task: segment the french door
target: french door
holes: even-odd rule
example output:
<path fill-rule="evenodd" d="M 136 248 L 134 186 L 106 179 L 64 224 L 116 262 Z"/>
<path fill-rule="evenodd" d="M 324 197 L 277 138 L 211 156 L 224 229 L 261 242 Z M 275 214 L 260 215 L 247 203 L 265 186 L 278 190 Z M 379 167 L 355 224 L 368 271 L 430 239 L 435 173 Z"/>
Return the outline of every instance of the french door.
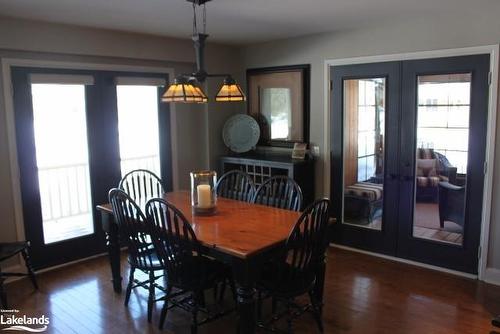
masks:
<path fill-rule="evenodd" d="M 168 79 L 165 74 L 147 74 L 148 78 L 141 78 L 139 73 L 80 71 L 26 68 L 12 68 L 17 147 L 24 223 L 26 238 L 32 245 L 32 257 L 35 268 L 43 268 L 105 252 L 105 242 L 96 205 L 107 202 L 108 191 L 117 185 L 123 173 L 135 168 L 145 168 L 153 170 L 165 180 L 166 188 L 170 187 L 170 142 L 168 105 L 159 103 L 159 95 L 164 88 L 157 83 L 161 79 L 164 83 Z"/>
<path fill-rule="evenodd" d="M 338 222 L 334 230 L 334 242 L 346 245 L 470 273 L 477 273 L 482 208 L 487 121 L 489 56 L 484 55 L 468 56 L 343 66 L 332 68 L 333 90 L 332 99 L 332 196 L 337 204 L 333 209 Z"/>
<path fill-rule="evenodd" d="M 346 245 L 388 254 L 394 254 L 396 249 L 397 229 L 397 212 L 394 205 L 398 200 L 399 189 L 398 170 L 399 115 L 398 117 L 400 72 L 398 63 L 388 62 L 386 63 L 357 65 L 336 67 L 332 74 L 333 84 L 332 106 L 334 111 L 331 118 L 332 148 L 332 186 L 333 192 L 331 196 L 333 200 L 333 211 L 339 223 L 334 228 L 334 241 Z"/>

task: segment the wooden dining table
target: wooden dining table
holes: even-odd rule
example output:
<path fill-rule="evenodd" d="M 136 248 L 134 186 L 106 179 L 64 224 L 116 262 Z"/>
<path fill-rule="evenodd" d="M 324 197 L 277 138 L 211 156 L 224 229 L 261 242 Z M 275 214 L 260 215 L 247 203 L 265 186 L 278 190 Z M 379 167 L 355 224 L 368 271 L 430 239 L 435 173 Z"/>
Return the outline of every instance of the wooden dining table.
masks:
<path fill-rule="evenodd" d="M 177 207 L 186 217 L 190 222 L 198 239 L 208 255 L 226 263 L 231 266 L 236 286 L 239 320 L 238 333 L 254 333 L 256 328 L 255 309 L 255 286 L 262 264 L 282 248 L 292 228 L 300 216 L 300 212 L 292 211 L 223 198 L 218 198 L 216 213 L 210 216 L 195 215 L 192 211 L 190 193 L 186 191 L 176 191 L 164 194 L 164 199 Z M 120 247 L 118 227 L 114 221 L 110 203 L 97 206 L 101 214 L 102 220 L 102 226 L 106 236 L 107 247 L 111 269 L 114 292 L 121 293 L 122 285 L 122 279 L 120 267 Z M 315 293 L 322 303 L 325 265 L 323 260 L 321 265 L 318 269 Z"/>

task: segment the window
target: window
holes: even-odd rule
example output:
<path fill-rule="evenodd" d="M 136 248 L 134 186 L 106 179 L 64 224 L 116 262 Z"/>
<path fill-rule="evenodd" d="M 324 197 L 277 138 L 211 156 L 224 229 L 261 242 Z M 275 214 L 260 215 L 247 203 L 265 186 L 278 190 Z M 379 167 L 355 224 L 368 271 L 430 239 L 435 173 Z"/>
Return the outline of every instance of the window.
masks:
<path fill-rule="evenodd" d="M 357 156 L 358 160 L 358 174 L 357 178 L 358 182 L 366 181 L 376 174 L 381 172 L 379 167 L 383 164 L 383 147 L 384 119 L 383 97 L 384 95 L 384 79 L 377 78 L 373 79 L 358 80 L 358 133 L 358 152 Z"/>
<path fill-rule="evenodd" d="M 36 156 L 43 226 L 43 238 L 45 245 L 94 233 L 90 187 L 85 95 L 85 84 L 36 84 L 31 85 Z"/>
<path fill-rule="evenodd" d="M 418 147 L 427 148 L 431 148 L 445 156 L 449 161 L 451 165 L 457 167 L 457 172 L 461 174 L 465 174 L 467 170 L 468 140 L 469 128 L 470 96 L 470 88 L 471 74 L 462 74 L 419 76 L 418 101 L 418 128 L 417 143 Z"/>
<path fill-rule="evenodd" d="M 119 136 L 121 167 L 121 173 L 123 177 L 127 172 L 136 169 L 146 169 L 152 171 L 161 178 L 158 110 L 158 87 L 151 85 L 117 85 L 117 96 Z"/>

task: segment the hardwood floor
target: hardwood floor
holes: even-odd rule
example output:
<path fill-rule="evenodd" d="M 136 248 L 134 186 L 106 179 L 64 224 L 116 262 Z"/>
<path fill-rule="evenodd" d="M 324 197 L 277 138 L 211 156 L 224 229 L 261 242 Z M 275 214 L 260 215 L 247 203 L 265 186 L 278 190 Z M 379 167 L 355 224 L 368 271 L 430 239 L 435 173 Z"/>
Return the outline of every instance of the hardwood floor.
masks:
<path fill-rule="evenodd" d="M 324 321 L 326 333 L 488 333 L 494 329 L 490 326 L 491 317 L 500 312 L 500 288 L 472 280 L 343 250 L 329 249 L 325 295 Z M 123 306 L 124 294 L 118 295 L 113 292 L 110 280 L 110 270 L 105 256 L 45 273 L 38 275 L 40 291 L 34 293 L 28 280 L 16 281 L 6 286 L 11 308 L 18 308 L 21 313 L 30 316 L 46 314 L 50 319 L 48 333 L 189 333 L 189 316 L 181 310 L 174 310 L 167 315 L 166 330 L 158 331 L 159 305 L 155 310 L 152 325 L 146 322 L 146 291 L 137 289 L 132 295 L 128 309 Z M 237 318 L 233 315 L 201 327 L 198 333 L 233 333 Z M 295 333 L 316 333 L 317 329 L 311 315 L 305 314 L 294 323 Z"/>

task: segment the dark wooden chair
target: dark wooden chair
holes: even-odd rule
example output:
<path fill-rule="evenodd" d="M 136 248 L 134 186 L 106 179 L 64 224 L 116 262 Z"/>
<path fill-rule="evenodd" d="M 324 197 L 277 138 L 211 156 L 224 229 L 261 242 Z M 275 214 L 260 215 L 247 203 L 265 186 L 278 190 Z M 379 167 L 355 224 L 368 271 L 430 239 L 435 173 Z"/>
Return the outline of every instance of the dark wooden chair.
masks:
<path fill-rule="evenodd" d="M 315 202 L 305 209 L 292 230 L 286 242 L 283 253 L 266 265 L 258 284 L 258 310 L 259 326 L 273 330 L 278 330 L 274 327 L 268 327 L 285 315 L 287 318 L 288 332 L 292 331 L 292 320 L 307 311 L 311 311 L 321 332 L 323 331 L 322 318 L 321 320 L 322 306 L 320 300 L 313 290 L 318 280 L 322 282 L 325 277 L 317 277 L 320 266 L 324 260 L 327 244 L 327 231 L 329 216 L 329 200 L 323 199 Z M 262 300 L 267 297 L 272 297 L 272 318 L 266 322 L 262 321 Z M 306 305 L 300 305 L 295 302 L 296 298 L 308 293 L 311 302 Z M 285 305 L 285 311 L 278 315 L 277 310 L 278 303 Z"/>
<path fill-rule="evenodd" d="M 32 267 L 29 255 L 29 249 L 28 251 L 30 245 L 29 241 L 21 241 L 19 242 L 14 242 L 0 243 L 0 263 L 19 254 L 21 254 L 24 260 L 27 269 L 27 273 L 21 273 L 3 272 L 0 265 L 0 306 L 3 308 L 8 308 L 7 298 L 3 285 L 6 277 L 17 277 L 28 276 L 30 279 L 35 289 L 38 290 L 38 286 L 33 268 Z"/>
<path fill-rule="evenodd" d="M 126 289 L 125 304 L 127 307 L 129 301 L 132 289 L 139 287 L 145 288 L 149 291 L 147 316 L 149 323 L 151 320 L 153 307 L 155 300 L 155 289 L 164 290 L 162 286 L 156 283 L 157 279 L 163 276 L 163 272 L 159 275 L 155 275 L 155 271 L 163 271 L 163 267 L 156 254 L 150 234 L 150 229 L 145 216 L 139 207 L 129 195 L 120 189 L 112 189 L 109 193 L 109 200 L 112 206 L 115 220 L 119 228 L 120 234 L 128 249 L 128 260 L 130 267 L 129 281 Z M 134 278 L 134 274 L 136 269 L 140 270 L 148 275 L 148 279 L 144 281 L 140 281 Z"/>
<path fill-rule="evenodd" d="M 168 278 L 167 293 L 163 299 L 164 303 L 161 313 L 159 326 L 162 330 L 165 321 L 168 309 L 177 306 L 190 312 L 192 316 L 191 333 L 196 333 L 198 326 L 218 318 L 227 312 L 222 311 L 212 315 L 205 307 L 204 291 L 213 288 L 218 285 L 222 287 L 220 297 L 215 300 L 220 302 L 223 298 L 226 281 L 230 284 L 235 297 L 235 288 L 228 267 L 203 255 L 201 246 L 190 224 L 183 214 L 176 207 L 162 199 L 151 199 L 146 206 L 146 212 L 148 219 L 152 226 L 152 234 L 155 246 L 161 265 L 166 269 Z M 201 310 L 206 316 L 202 321 L 198 320 L 198 314 Z"/>
<path fill-rule="evenodd" d="M 257 189 L 253 199 L 253 203 L 266 205 L 269 206 L 296 211 L 300 211 L 302 207 L 303 195 L 300 186 L 292 179 L 286 176 L 273 176 L 261 184 Z"/>
<path fill-rule="evenodd" d="M 463 228 L 465 220 L 465 187 L 459 186 L 454 185 L 447 182 L 439 182 L 439 209 L 440 227 L 444 229 L 444 220 L 453 222 L 457 224 Z"/>
<path fill-rule="evenodd" d="M 248 202 L 252 201 L 256 189 L 253 181 L 249 175 L 239 170 L 233 170 L 224 174 L 218 181 L 216 187 L 216 191 L 218 196 L 231 199 Z"/>
<path fill-rule="evenodd" d="M 165 192 L 161 179 L 157 175 L 150 171 L 142 169 L 138 169 L 130 172 L 125 175 L 120 182 L 118 187 L 127 193 L 135 202 L 145 204 L 149 199 L 154 198 L 161 197 Z"/>

